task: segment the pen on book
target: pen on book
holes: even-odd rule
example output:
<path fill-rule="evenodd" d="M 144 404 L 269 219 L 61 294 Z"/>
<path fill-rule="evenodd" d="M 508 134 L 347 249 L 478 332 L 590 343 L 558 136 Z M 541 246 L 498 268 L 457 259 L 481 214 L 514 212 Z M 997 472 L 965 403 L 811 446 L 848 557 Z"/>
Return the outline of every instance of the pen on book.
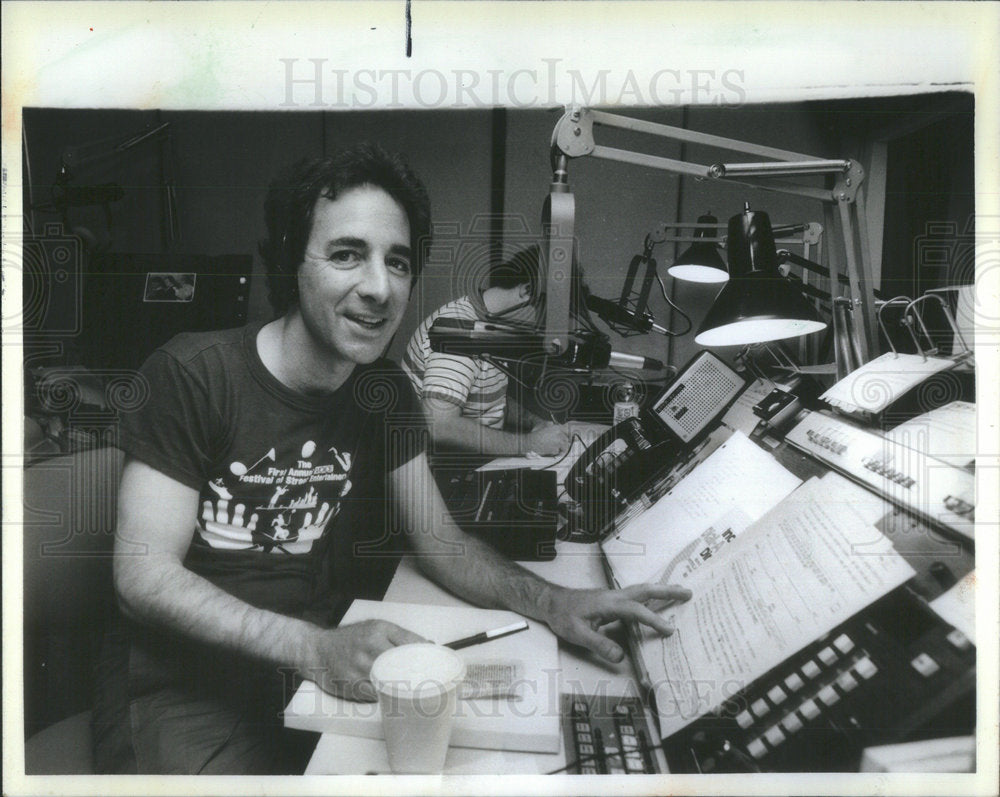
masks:
<path fill-rule="evenodd" d="M 482 632 L 447 643 L 443 646 L 456 650 L 479 644 L 528 629 L 528 623 L 524 620 L 499 628 Z"/>

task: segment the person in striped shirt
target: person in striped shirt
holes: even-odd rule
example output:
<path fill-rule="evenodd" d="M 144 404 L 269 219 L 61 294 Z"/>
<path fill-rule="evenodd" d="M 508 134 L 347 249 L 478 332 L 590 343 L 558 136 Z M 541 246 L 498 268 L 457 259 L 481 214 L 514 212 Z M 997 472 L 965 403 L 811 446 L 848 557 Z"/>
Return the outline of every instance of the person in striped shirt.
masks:
<path fill-rule="evenodd" d="M 508 404 L 508 377 L 501 369 L 482 359 L 432 352 L 428 330 L 437 317 L 477 320 L 500 316 L 506 321 L 535 322 L 541 300 L 538 275 L 539 249 L 536 245 L 522 250 L 506 261 L 494 265 L 490 272 L 488 288 L 449 302 L 428 316 L 414 333 L 403 356 L 403 365 L 425 410 L 435 442 L 457 450 L 496 456 L 516 455 L 531 452 L 543 455 L 560 454 L 569 447 L 570 437 L 566 426 L 548 422 L 524 412 L 530 425 L 527 431 L 508 431 L 513 414 Z"/>

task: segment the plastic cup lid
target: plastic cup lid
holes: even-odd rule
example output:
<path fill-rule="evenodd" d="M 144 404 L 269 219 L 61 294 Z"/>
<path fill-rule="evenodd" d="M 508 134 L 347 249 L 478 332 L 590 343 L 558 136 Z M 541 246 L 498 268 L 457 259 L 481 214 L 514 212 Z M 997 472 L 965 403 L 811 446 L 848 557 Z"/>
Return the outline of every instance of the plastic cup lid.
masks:
<path fill-rule="evenodd" d="M 462 680 L 465 674 L 465 662 L 454 650 L 431 643 L 414 643 L 391 648 L 377 657 L 371 668 L 370 678 L 377 690 L 397 694 L 418 694 L 423 692 L 444 691 Z"/>

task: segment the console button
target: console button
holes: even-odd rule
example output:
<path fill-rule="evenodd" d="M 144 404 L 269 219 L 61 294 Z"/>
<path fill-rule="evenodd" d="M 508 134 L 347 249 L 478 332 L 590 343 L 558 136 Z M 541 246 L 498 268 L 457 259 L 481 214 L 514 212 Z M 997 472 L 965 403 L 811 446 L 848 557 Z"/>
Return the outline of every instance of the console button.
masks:
<path fill-rule="evenodd" d="M 794 672 L 784 679 L 785 684 L 792 692 L 797 691 L 803 687 L 804 683 L 799 675 Z"/>
<path fill-rule="evenodd" d="M 858 686 L 858 682 L 850 672 L 843 672 L 838 678 L 836 682 L 839 687 L 845 692 L 849 692 Z"/>
<path fill-rule="evenodd" d="M 767 752 L 766 745 L 758 737 L 747 744 L 747 749 L 751 756 L 757 759 L 762 758 Z"/>
<path fill-rule="evenodd" d="M 921 653 L 911 661 L 911 666 L 919 673 L 925 677 L 930 677 L 940 670 L 940 666 L 931 656 L 926 653 Z"/>
<path fill-rule="evenodd" d="M 793 713 L 788 715 L 782 720 L 781 725 L 790 733 L 795 733 L 803 727 L 803 724 L 796 714 Z"/>
<path fill-rule="evenodd" d="M 872 662 L 870 658 L 866 656 L 858 661 L 854 666 L 855 671 L 863 678 L 867 680 L 874 676 L 878 671 L 877 666 Z"/>
<path fill-rule="evenodd" d="M 806 719 L 810 720 L 814 719 L 820 715 L 821 711 L 820 709 L 813 700 L 807 700 L 800 706 L 799 710 Z"/>
<path fill-rule="evenodd" d="M 840 699 L 840 697 L 831 684 L 821 689 L 817 696 L 819 700 L 829 707 L 837 703 Z"/>
<path fill-rule="evenodd" d="M 776 685 L 768 691 L 767 696 L 776 706 L 781 703 L 786 699 L 787 695 L 781 687 Z"/>
<path fill-rule="evenodd" d="M 786 737 L 779 727 L 776 725 L 770 727 L 765 731 L 764 736 L 772 746 L 776 746 L 783 742 Z"/>

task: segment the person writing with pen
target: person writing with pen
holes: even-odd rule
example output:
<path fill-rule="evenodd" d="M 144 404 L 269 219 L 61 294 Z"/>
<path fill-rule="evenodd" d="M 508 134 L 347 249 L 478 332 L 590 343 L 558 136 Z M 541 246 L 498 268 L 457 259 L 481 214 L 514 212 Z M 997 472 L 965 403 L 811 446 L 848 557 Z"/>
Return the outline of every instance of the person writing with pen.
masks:
<path fill-rule="evenodd" d="M 302 771 L 318 737 L 282 728 L 281 711 L 292 675 L 324 673 L 321 688 L 354 699 L 374 698 L 368 675 L 375 657 L 392 647 L 421 639 L 408 630 L 382 620 L 337 626 L 353 597 L 379 597 L 399 553 L 407 549 L 430 579 L 471 603 L 510 610 L 545 623 L 561 638 L 614 662 L 625 653 L 601 628 L 616 620 L 642 623 L 666 635 L 672 628 L 644 602 L 686 600 L 687 589 L 661 585 L 636 585 L 623 590 L 574 590 L 548 583 L 466 535 L 452 522 L 428 472 L 423 413 L 404 372 L 381 356 L 402 319 L 430 229 L 429 201 L 422 185 L 400 158 L 368 145 L 296 164 L 272 185 L 265 203 L 267 234 L 262 246 L 276 319 L 239 330 L 180 335 L 153 354 L 142 370 L 150 400 L 123 418 L 119 441 L 126 454 L 120 489 L 113 576 L 121 614 L 104 645 L 94 717 L 95 763 L 101 773 L 216 774 L 288 774 Z"/>

